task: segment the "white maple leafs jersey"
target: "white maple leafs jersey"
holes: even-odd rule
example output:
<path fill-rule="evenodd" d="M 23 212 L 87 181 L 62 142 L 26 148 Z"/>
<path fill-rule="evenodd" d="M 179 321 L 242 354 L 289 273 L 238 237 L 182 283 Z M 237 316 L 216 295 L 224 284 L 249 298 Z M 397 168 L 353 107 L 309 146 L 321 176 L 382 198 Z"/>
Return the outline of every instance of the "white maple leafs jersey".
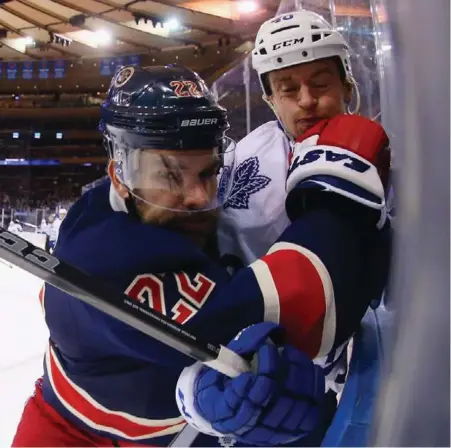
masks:
<path fill-rule="evenodd" d="M 219 248 L 221 255 L 225 255 L 238 257 L 243 265 L 247 265 L 264 255 L 281 234 L 290 222 L 286 214 L 284 205 L 286 196 L 285 185 L 290 147 L 288 139 L 275 120 L 261 125 L 238 143 L 235 151 L 236 157 L 236 173 L 232 190 L 222 213 L 219 228 Z"/>
<path fill-rule="evenodd" d="M 289 164 L 290 142 L 277 121 L 271 121 L 262 125 L 238 142 L 236 149 L 236 173 L 231 192 L 221 215 L 218 232 L 219 250 L 223 261 L 233 273 L 235 269 L 248 265 L 265 254 L 289 225 L 290 221 L 285 211 L 286 177 Z M 325 358 L 315 359 L 316 363 L 325 369 L 327 388 L 339 392 L 342 388 L 347 371 L 346 352 L 347 342 Z M 222 176 L 229 176 L 229 172 L 223 172 Z"/>

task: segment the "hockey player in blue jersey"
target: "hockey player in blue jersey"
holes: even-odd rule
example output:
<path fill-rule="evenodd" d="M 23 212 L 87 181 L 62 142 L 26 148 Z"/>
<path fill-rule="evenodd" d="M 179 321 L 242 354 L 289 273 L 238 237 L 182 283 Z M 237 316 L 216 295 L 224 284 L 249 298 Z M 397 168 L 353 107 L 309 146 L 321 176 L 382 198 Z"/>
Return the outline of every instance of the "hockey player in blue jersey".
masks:
<path fill-rule="evenodd" d="M 166 446 L 187 421 L 213 436 L 199 435 L 196 446 L 217 445 L 217 437 L 228 436 L 248 445 L 278 445 L 305 442 L 321 422 L 325 388 L 323 371 L 310 360 L 319 354 L 326 355 L 347 340 L 354 315 L 346 316 L 347 303 L 379 294 L 386 279 L 378 267 L 387 265 L 387 248 L 373 211 L 353 202 L 313 196 L 299 202 L 297 188 L 305 182 L 299 160 L 294 160 L 289 191 L 293 223 L 264 257 L 232 278 L 215 260 L 215 222 L 218 209 L 228 199 L 234 179 L 233 145 L 224 135 L 228 126 L 224 110 L 216 104 L 202 80 L 188 70 L 172 66 L 147 68 L 125 67 L 114 77 L 102 110 L 102 127 L 110 159 L 108 170 L 111 181 L 89 191 L 73 206 L 62 225 L 55 253 L 58 257 L 117 286 L 133 298 L 176 320 L 204 340 L 226 345 L 254 362 L 252 371 L 231 380 L 205 366 L 192 365 L 192 360 L 48 285 L 40 296 L 50 333 L 44 376 L 26 407 L 13 446 L 122 446 L 139 445 Z M 384 189 L 375 166 L 387 143 L 385 134 L 373 130 L 373 138 L 364 149 L 349 144 L 354 158 L 367 166 L 376 190 Z M 356 175 L 352 180 L 363 190 L 369 178 Z M 375 245 L 380 247 L 380 260 L 367 260 Z M 227 172 L 217 189 L 216 173 Z"/>

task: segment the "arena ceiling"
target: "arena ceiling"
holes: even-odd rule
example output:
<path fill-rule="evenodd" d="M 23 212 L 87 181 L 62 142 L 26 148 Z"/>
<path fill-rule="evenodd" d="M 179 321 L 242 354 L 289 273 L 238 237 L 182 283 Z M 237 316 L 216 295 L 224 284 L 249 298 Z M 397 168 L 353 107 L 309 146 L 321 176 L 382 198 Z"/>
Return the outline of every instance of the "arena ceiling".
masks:
<path fill-rule="evenodd" d="M 261 23 L 276 14 L 280 0 L 0 0 L 0 61 L 14 61 L 67 60 L 65 79 L 31 80 L 18 79 L 14 82 L 2 83 L 1 93 L 21 92 L 28 93 L 58 90 L 64 91 L 101 90 L 105 88 L 105 78 L 98 75 L 99 59 L 133 54 L 140 55 L 141 65 L 177 63 L 188 66 L 197 72 L 210 83 L 251 51 L 255 35 Z M 370 14 L 365 0 L 346 0 L 345 4 L 335 6 L 334 14 L 356 16 Z M 305 9 L 313 6 L 329 10 L 331 0 L 301 0 Z"/>
<path fill-rule="evenodd" d="M 0 0 L 0 57 L 4 60 L 32 60 L 60 58 L 70 59 L 95 58 L 125 54 L 174 51 L 190 46 L 201 52 L 203 47 L 210 45 L 238 45 L 253 39 L 260 24 L 276 13 L 280 0 Z M 335 8 L 347 10 L 335 13 L 355 15 L 362 9 L 367 15 L 368 8 L 358 8 L 363 5 L 362 0 L 346 1 L 346 6 Z M 305 0 L 318 6 L 323 0 Z"/>
<path fill-rule="evenodd" d="M 278 0 L 258 0 L 256 10 L 250 10 L 252 2 L 240 0 L 58 0 L 20 0 L 0 1 L 0 58 L 6 60 L 75 59 L 98 58 L 131 54 L 155 54 L 165 52 L 176 52 L 190 47 L 201 55 L 205 48 L 212 45 L 223 47 L 233 46 L 237 48 L 253 38 L 259 25 L 277 11 Z"/>

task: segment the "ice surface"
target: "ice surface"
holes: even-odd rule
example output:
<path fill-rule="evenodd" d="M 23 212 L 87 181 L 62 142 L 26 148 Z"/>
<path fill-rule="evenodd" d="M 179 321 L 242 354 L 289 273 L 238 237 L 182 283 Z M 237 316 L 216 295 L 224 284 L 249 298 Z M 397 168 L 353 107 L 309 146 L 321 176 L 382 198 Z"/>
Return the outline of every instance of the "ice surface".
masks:
<path fill-rule="evenodd" d="M 48 337 L 48 332 L 38 298 L 38 294 L 43 282 L 19 268 L 11 267 L 1 260 L 0 265 L 0 406 L 0 446 L 10 446 L 25 403 L 33 391 L 35 381 L 43 372 L 43 357 Z"/>

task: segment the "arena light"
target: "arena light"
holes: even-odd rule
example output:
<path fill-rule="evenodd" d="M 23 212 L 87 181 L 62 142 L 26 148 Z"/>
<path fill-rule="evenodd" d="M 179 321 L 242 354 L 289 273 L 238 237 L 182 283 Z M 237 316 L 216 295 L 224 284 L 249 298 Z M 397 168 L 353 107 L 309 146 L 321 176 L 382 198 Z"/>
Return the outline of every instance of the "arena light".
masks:
<path fill-rule="evenodd" d="M 40 139 L 41 137 L 41 133 L 39 132 L 35 132 L 34 134 L 34 138 L 36 139 Z"/>
<path fill-rule="evenodd" d="M 179 29 L 180 27 L 180 22 L 176 19 L 174 18 L 164 22 L 164 27 L 165 27 L 170 31 L 175 31 Z"/>
<path fill-rule="evenodd" d="M 111 33 L 107 30 L 103 29 L 100 29 L 92 33 L 92 35 L 91 39 L 93 44 L 97 46 L 102 46 L 109 45 L 112 41 L 112 37 Z"/>
<path fill-rule="evenodd" d="M 30 46 L 35 45 L 35 43 L 34 39 L 30 36 L 26 36 L 17 39 L 17 43 L 22 46 Z"/>
<path fill-rule="evenodd" d="M 259 6 L 257 2 L 252 0 L 243 0 L 236 3 L 237 11 L 241 14 L 249 14 L 255 12 L 259 9 Z"/>
<path fill-rule="evenodd" d="M 56 139 L 62 139 L 63 137 L 63 133 L 61 132 L 57 132 L 56 135 Z"/>

